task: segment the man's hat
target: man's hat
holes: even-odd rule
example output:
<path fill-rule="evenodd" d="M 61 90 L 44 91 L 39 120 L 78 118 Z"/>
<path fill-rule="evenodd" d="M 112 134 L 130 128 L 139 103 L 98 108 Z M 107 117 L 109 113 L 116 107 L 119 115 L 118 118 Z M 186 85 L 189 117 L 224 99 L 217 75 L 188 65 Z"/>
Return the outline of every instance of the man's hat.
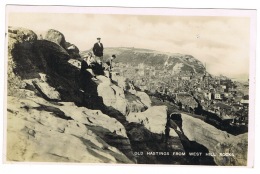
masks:
<path fill-rule="evenodd" d="M 97 40 L 100 40 L 102 38 L 98 37 Z"/>
<path fill-rule="evenodd" d="M 113 54 L 112 57 L 115 58 L 116 58 L 116 55 Z"/>

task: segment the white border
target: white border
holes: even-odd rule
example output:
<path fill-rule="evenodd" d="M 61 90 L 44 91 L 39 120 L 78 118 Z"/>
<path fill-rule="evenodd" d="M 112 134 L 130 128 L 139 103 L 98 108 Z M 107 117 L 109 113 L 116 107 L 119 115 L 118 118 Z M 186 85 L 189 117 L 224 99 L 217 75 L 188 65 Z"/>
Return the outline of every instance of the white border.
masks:
<path fill-rule="evenodd" d="M 47 0 L 43 2 L 34 0 L 25 0 L 22 2 L 11 0 L 7 2 L 7 0 L 2 0 L 1 3 L 1 21 L 4 21 L 4 8 L 7 3 L 19 4 L 50 5 L 69 5 L 96 6 L 114 6 L 143 7 L 147 7 L 149 4 L 149 7 L 168 7 L 199 8 L 224 8 L 259 9 L 258 2 L 257 0 L 255 1 L 239 0 L 233 1 L 220 0 L 216 1 L 198 0 L 191 0 L 173 1 L 175 2 L 165 0 L 165 2 L 152 0 L 148 1 L 135 0 L 131 1 L 106 0 L 95 2 L 87 1 L 83 2 L 79 0 L 69 1 L 63 2 L 56 0 Z M 94 169 L 103 172 L 107 172 L 111 171 L 114 173 L 122 172 L 126 173 L 141 172 L 149 173 L 150 172 L 154 173 L 159 172 L 189 172 L 212 172 L 210 173 L 230 172 L 230 171 L 238 173 L 254 173 L 259 170 L 258 163 L 258 156 L 256 156 L 255 165 L 254 169 L 250 170 L 243 169 L 239 168 L 238 169 L 218 168 L 214 168 L 214 169 L 206 167 L 202 168 L 198 166 L 188 167 L 184 166 L 177 169 L 177 167 L 158 167 L 147 165 L 141 167 L 125 167 L 124 165 L 118 166 L 115 168 L 112 166 L 99 166 L 99 167 L 86 165 L 87 168 L 81 166 L 65 165 L 67 166 L 55 165 L 44 166 L 38 165 L 17 165 L 19 164 L 11 165 L 1 165 L 0 172 L 7 173 L 19 173 L 23 172 L 32 173 L 45 173 L 49 170 L 54 172 L 55 168 L 59 173 L 84 173 L 89 172 Z M 259 132 L 259 118 L 255 117 L 256 133 Z M 258 66 L 257 59 L 250 63 L 250 71 L 253 67 Z M 1 64 L 0 73 L 1 71 L 1 82 L 3 82 L 4 77 L 3 68 L 3 64 Z M 255 106 L 259 106 L 259 98 L 257 95 Z M 255 116 L 259 115 L 259 107 L 256 107 Z M 252 83 L 258 86 L 258 80 L 254 81 L 251 81 L 250 84 Z M 3 85 L 1 85 L 0 92 L 3 96 Z M 4 31 L 1 26 L 1 36 L 4 36 Z M 4 57 L 4 53 L 1 51 L 0 53 L 2 58 Z M 0 44 L 2 50 L 3 46 L 4 40 Z M 258 154 L 259 150 L 257 148 L 254 154 Z M 256 74 L 259 75 L 259 71 L 256 67 Z M 257 142 L 256 147 L 259 147 L 259 142 Z M 249 54 L 255 55 L 254 51 Z M 258 41 L 259 43 L 259 35 L 257 35 Z M 1 106 L 1 114 L 3 112 Z M 1 141 L 4 138 L 0 137 Z M 255 122 L 252 119 L 251 122 Z M 2 131 L 0 134 L 2 137 Z M 251 139 L 249 139 L 249 140 L 251 144 Z M 2 154 L 2 148 L 0 151 Z M 258 138 L 257 134 L 255 137 Z M 252 91 L 250 89 L 250 94 Z M 258 76 L 255 77 L 258 79 Z"/>
<path fill-rule="evenodd" d="M 7 5 L 8 13 L 16 12 L 17 13 L 29 13 L 27 12 L 34 13 L 65 13 L 88 14 L 114 14 L 149 15 L 163 15 L 186 16 L 233 16 L 250 17 L 254 17 L 255 13 L 253 10 L 225 9 L 189 9 L 185 8 L 155 7 L 149 7 L 145 8 L 141 7 L 125 7 L 121 6 L 115 7 L 101 7 L 93 6 L 89 7 L 83 6 L 85 7 L 73 6 L 34 6 L 12 5 Z"/>
<path fill-rule="evenodd" d="M 64 6 L 35 6 L 7 5 L 6 12 L 8 18 L 8 14 L 13 12 L 18 13 L 66 13 L 89 14 L 120 14 L 143 15 L 159 15 L 190 16 L 228 16 L 245 17 L 249 17 L 251 21 L 250 26 L 250 88 L 250 102 L 249 115 L 248 148 L 248 156 L 247 167 L 253 167 L 254 151 L 254 119 L 255 83 L 255 54 L 256 22 L 256 10 L 238 10 L 216 9 L 191 9 L 159 8 L 137 8 L 115 7 L 86 7 Z"/>

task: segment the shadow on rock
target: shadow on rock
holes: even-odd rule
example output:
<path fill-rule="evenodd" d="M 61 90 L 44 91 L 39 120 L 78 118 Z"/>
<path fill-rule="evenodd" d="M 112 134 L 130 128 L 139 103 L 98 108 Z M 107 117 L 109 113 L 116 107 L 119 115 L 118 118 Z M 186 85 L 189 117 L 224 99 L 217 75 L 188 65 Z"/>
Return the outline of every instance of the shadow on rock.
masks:
<path fill-rule="evenodd" d="M 70 101 L 74 102 L 80 106 L 84 106 L 91 109 L 99 109 L 103 106 L 102 99 L 97 96 L 97 84 L 91 80 L 91 75 L 85 74 L 83 77 L 80 73 L 79 69 L 68 63 L 70 56 L 65 49 L 58 45 L 52 42 L 45 40 L 37 40 L 33 42 L 24 42 L 16 44 L 12 52 L 13 59 L 16 65 L 14 69 L 15 74 L 19 75 L 22 80 L 33 79 L 41 79 L 39 73 L 46 74 L 46 82 L 52 87 L 59 92 L 61 100 L 65 102 Z M 34 90 L 42 97 L 50 101 L 44 94 L 40 89 L 34 86 L 35 89 L 31 86 L 27 84 L 26 88 L 30 90 Z"/>

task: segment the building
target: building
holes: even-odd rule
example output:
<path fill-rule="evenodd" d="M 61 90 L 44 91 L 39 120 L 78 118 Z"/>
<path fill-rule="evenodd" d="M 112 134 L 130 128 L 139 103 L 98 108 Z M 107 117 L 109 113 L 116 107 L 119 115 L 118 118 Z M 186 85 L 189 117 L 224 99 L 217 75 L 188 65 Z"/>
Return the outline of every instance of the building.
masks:
<path fill-rule="evenodd" d="M 214 95 L 214 99 L 217 100 L 221 100 L 222 98 L 220 93 L 215 93 Z"/>
<path fill-rule="evenodd" d="M 212 93 L 210 92 L 206 92 L 205 91 L 204 96 L 207 100 L 212 100 Z"/>
<path fill-rule="evenodd" d="M 181 76 L 181 80 L 190 80 L 191 78 L 191 76 L 187 75 L 183 75 L 185 76 Z"/>
<path fill-rule="evenodd" d="M 245 97 L 244 95 L 240 102 L 242 104 L 244 108 L 248 108 L 249 104 L 249 95 L 245 95 Z"/>

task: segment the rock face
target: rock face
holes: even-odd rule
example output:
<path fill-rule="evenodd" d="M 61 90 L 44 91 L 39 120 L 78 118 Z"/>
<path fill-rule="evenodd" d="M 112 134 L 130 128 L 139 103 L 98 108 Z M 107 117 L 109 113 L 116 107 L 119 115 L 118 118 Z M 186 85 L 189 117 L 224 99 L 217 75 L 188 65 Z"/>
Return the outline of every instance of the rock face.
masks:
<path fill-rule="evenodd" d="M 90 111 L 85 108 L 78 108 L 72 103 L 61 103 L 54 105 L 45 100 L 35 96 L 28 97 L 25 99 L 19 99 L 16 97 L 8 97 L 8 110 L 7 121 L 8 125 L 7 134 L 7 161 L 36 161 L 59 162 L 84 162 L 115 163 L 119 162 L 128 163 L 133 163 L 133 161 L 129 160 L 123 153 L 116 148 L 110 145 L 98 135 L 97 135 L 101 129 L 104 136 L 105 135 L 114 134 L 115 137 L 121 137 L 123 144 L 129 143 L 124 127 L 117 121 L 97 111 Z"/>
<path fill-rule="evenodd" d="M 24 80 L 25 83 L 29 85 L 34 86 L 43 96 L 45 98 L 48 100 L 56 101 L 60 101 L 61 99 L 60 94 L 56 89 L 52 87 L 47 83 L 47 79 L 46 74 L 39 73 L 39 74 L 41 78 L 39 79 L 35 78 L 37 79 L 29 80 Z"/>
<path fill-rule="evenodd" d="M 96 78 L 101 79 L 101 83 L 99 84 L 97 89 L 98 93 L 98 95 L 102 97 L 103 101 L 103 102 L 106 106 L 110 106 L 121 112 L 121 113 L 125 115 L 126 114 L 127 100 L 126 102 L 124 91 L 120 88 L 114 85 L 112 85 L 109 79 L 103 76 L 99 76 Z"/>
<path fill-rule="evenodd" d="M 45 40 L 38 40 L 35 34 L 31 30 L 9 28 L 8 57 L 8 103 L 7 108 L 8 112 L 7 117 L 7 161 L 30 161 L 67 162 L 81 162 L 122 163 L 135 163 L 136 161 L 132 151 L 130 142 L 127 136 L 124 126 L 118 121 L 99 110 L 91 109 L 76 105 L 75 103 L 86 106 L 90 108 L 98 108 L 102 110 L 103 105 L 97 94 L 97 85 L 93 82 L 88 84 L 89 90 L 84 93 L 80 92 L 79 68 L 68 63 L 70 56 L 67 51 L 59 45 L 63 45 L 63 35 L 59 33 L 50 34 L 48 38 L 53 38 L 56 43 Z"/>
<path fill-rule="evenodd" d="M 143 112 L 135 113 L 130 113 L 126 118 L 128 122 L 133 122 L 143 124 L 145 128 L 146 128 L 151 132 L 158 134 L 164 134 L 165 130 L 166 123 L 167 117 L 167 107 L 165 106 L 155 106 L 153 107 L 152 107 Z"/>
<path fill-rule="evenodd" d="M 65 41 L 66 43 L 64 35 L 60 32 L 56 30 L 52 29 L 51 29 L 49 30 L 48 30 L 45 36 L 45 40 L 47 40 L 55 43 L 59 45 L 64 48 L 65 46 Z"/>
<path fill-rule="evenodd" d="M 151 103 L 152 103 L 150 98 L 145 92 L 137 91 L 135 95 L 139 97 L 142 103 L 149 108 L 150 106 L 151 108 Z"/>
<path fill-rule="evenodd" d="M 37 40 L 37 36 L 33 31 L 26 29 L 22 28 L 8 27 L 8 68 L 7 72 L 8 76 L 8 94 L 15 94 L 17 88 L 21 88 L 25 86 L 24 82 L 23 84 L 20 77 L 16 75 L 16 73 L 14 70 L 17 65 L 17 64 L 14 60 L 14 59 L 13 55 L 16 48 L 16 47 L 22 43 L 26 43 L 26 45 L 30 45 L 30 43 Z"/>
<path fill-rule="evenodd" d="M 84 97 L 79 91 L 80 87 L 79 69 L 75 67 L 68 63 L 70 57 L 67 51 L 60 46 L 55 43 L 45 40 L 36 40 L 36 34 L 29 30 L 24 29 L 19 32 L 14 29 L 13 30 L 10 26 L 8 36 L 9 36 L 8 45 L 8 94 L 12 96 L 20 95 L 16 90 L 20 88 L 24 88 L 32 90 L 39 95 L 45 96 L 55 100 L 81 102 Z M 45 74 L 46 80 L 42 79 L 41 74 Z M 92 87 L 96 91 L 94 83 L 91 83 Z M 25 38 L 25 40 L 21 40 L 20 38 Z M 23 35 L 21 34 L 26 33 Z"/>
<path fill-rule="evenodd" d="M 31 30 L 26 29 L 24 28 L 12 27 L 8 27 L 8 31 L 10 39 L 9 45 L 13 45 L 13 41 L 16 42 L 24 42 L 28 41 L 28 42 L 37 40 L 37 35 Z"/>
<path fill-rule="evenodd" d="M 227 165 L 234 166 L 236 165 L 243 166 L 247 165 L 247 161 L 248 141 L 248 133 L 243 134 L 239 135 L 230 138 L 223 142 L 218 143 L 215 147 L 215 151 L 218 152 L 222 153 L 222 156 L 217 156 L 214 158 L 216 163 L 219 165 Z M 229 154 L 234 154 L 234 156 L 229 156 Z"/>
<path fill-rule="evenodd" d="M 79 51 L 79 50 L 75 45 L 68 42 L 66 42 L 65 36 L 60 32 L 56 30 L 52 29 L 48 30 L 45 36 L 45 40 L 47 40 L 55 43 L 59 45 L 66 50 L 71 57 L 72 58 L 80 58 Z"/>
<path fill-rule="evenodd" d="M 247 165 L 247 150 L 248 146 L 247 141 L 247 134 L 237 135 L 239 136 L 234 136 L 218 129 L 208 124 L 197 118 L 194 118 L 190 116 L 185 114 L 181 114 L 181 129 L 183 134 L 187 137 L 189 141 L 193 141 L 198 143 L 206 147 L 210 153 L 215 153 L 214 160 L 217 165 Z"/>
<path fill-rule="evenodd" d="M 77 46 L 68 42 L 65 42 L 65 48 L 72 58 L 76 59 L 81 57 L 79 54 L 79 50 Z"/>
<path fill-rule="evenodd" d="M 138 95 L 134 95 L 113 84 L 110 82 L 109 78 L 108 78 L 104 76 L 97 76 L 100 82 L 97 87 L 98 95 L 103 98 L 103 102 L 106 106 L 110 106 L 121 112 L 124 116 L 132 112 L 139 112 L 143 111 L 147 109 L 147 106 L 143 103 L 149 103 L 149 101 L 146 97 L 150 98 L 148 97 L 150 96 L 145 96 L 141 94 L 140 95 L 142 98 L 141 100 L 138 96 Z"/>

